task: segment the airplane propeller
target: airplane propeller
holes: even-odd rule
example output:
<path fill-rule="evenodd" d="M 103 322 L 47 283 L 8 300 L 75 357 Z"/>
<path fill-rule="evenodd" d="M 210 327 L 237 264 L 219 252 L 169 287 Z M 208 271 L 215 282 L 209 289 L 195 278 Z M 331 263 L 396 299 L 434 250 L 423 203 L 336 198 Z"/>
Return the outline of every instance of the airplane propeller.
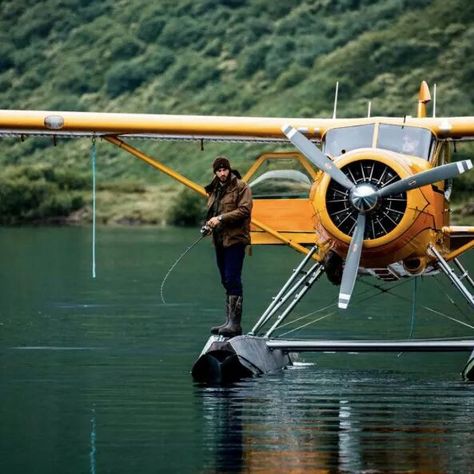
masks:
<path fill-rule="evenodd" d="M 319 169 L 327 173 L 332 179 L 340 184 L 347 189 L 351 189 L 355 186 L 340 169 L 335 166 L 332 160 L 322 153 L 321 150 L 296 129 L 290 125 L 286 124 L 281 128 L 283 132 L 292 143 Z"/>
<path fill-rule="evenodd" d="M 358 272 L 359 264 L 363 243 L 365 228 L 365 224 L 366 218 L 365 213 L 359 212 L 356 225 L 350 244 L 345 264 L 340 289 L 338 306 L 343 309 L 347 308 L 350 299 L 354 288 Z"/>
<path fill-rule="evenodd" d="M 390 195 L 398 194 L 440 181 L 452 178 L 473 168 L 472 160 L 466 160 L 437 167 L 400 180 L 379 189 L 367 182 L 358 184 L 353 182 L 326 156 L 307 138 L 292 126 L 285 124 L 281 129 L 287 137 L 317 168 L 326 173 L 335 181 L 350 191 L 349 198 L 352 205 L 359 212 L 350 244 L 343 272 L 339 295 L 338 307 L 343 309 L 347 308 L 353 291 L 358 272 L 362 250 L 366 223 L 366 214 L 374 209 L 381 199 Z"/>
<path fill-rule="evenodd" d="M 429 184 L 452 178 L 467 171 L 473 167 L 472 161 L 468 160 L 447 164 L 422 172 L 395 182 L 379 190 L 377 193 L 381 198 L 392 194 L 397 194 Z"/>

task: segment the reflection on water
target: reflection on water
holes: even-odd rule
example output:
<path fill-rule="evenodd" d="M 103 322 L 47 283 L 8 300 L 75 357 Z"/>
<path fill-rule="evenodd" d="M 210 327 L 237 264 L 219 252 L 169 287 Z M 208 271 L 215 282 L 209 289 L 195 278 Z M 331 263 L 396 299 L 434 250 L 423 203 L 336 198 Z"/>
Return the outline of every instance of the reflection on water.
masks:
<path fill-rule="evenodd" d="M 226 471 L 233 467 L 238 471 L 301 472 L 315 468 L 324 472 L 401 471 L 436 472 L 457 471 L 456 466 L 469 466 L 474 452 L 472 423 L 473 389 L 459 382 L 432 380 L 419 380 L 421 376 L 411 377 L 384 372 L 357 372 L 334 370 L 315 371 L 306 367 L 300 371 L 291 370 L 265 380 L 254 380 L 243 382 L 232 388 L 198 388 L 195 396 L 202 401 L 205 424 L 205 443 L 215 445 L 214 459 L 207 467 L 216 472 Z"/>
<path fill-rule="evenodd" d="M 95 408 L 92 409 L 91 423 L 90 446 L 90 474 L 96 474 L 96 419 Z"/>
<path fill-rule="evenodd" d="M 222 318 L 221 290 L 210 246 L 205 242 L 189 255 L 167 282 L 166 295 L 171 304 L 161 305 L 159 290 L 162 277 L 186 245 L 195 240 L 195 231 L 142 229 L 101 229 L 98 233 L 97 280 L 90 279 L 90 232 L 82 229 L 2 229 L 0 241 L 0 472 L 70 473 L 243 472 L 340 472 L 470 472 L 474 451 L 474 433 L 472 427 L 474 385 L 461 382 L 459 374 L 469 354 L 336 354 L 304 355 L 296 366 L 280 373 L 244 381 L 229 387 L 203 387 L 193 383 L 189 371 L 208 336 L 208 329 Z M 318 334 L 337 336 L 355 334 L 403 338 L 411 329 L 410 304 L 387 294 L 378 309 L 366 306 L 322 321 Z M 291 250 L 257 249 L 246 264 L 246 327 L 250 328 L 298 258 Z M 418 337 L 430 333 L 472 336 L 472 332 L 429 314 L 419 313 L 414 330 Z M 337 297 L 337 291 L 323 282 L 322 290 L 315 291 L 303 312 Z M 463 318 L 462 311 L 436 303 L 442 311 Z M 429 296 L 426 282 L 425 300 L 436 300 L 440 293 L 437 286 Z"/>

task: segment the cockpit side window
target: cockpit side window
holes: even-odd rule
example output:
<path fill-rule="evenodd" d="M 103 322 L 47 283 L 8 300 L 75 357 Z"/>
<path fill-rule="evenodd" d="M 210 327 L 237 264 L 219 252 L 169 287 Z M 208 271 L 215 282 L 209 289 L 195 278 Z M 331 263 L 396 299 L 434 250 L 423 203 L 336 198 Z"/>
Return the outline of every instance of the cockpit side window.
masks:
<path fill-rule="evenodd" d="M 331 129 L 326 133 L 323 152 L 331 157 L 335 157 L 354 149 L 371 147 L 373 138 L 374 128 L 373 123 L 368 125 L 354 126 Z"/>
<path fill-rule="evenodd" d="M 254 198 L 264 199 L 301 198 L 308 198 L 313 180 L 301 164 L 295 159 L 266 160 L 256 174 L 250 179 L 249 184 Z"/>
<path fill-rule="evenodd" d="M 417 156 L 429 160 L 433 142 L 433 137 L 430 131 L 423 128 L 398 125 L 380 124 L 379 129 L 377 147 L 412 156 Z"/>

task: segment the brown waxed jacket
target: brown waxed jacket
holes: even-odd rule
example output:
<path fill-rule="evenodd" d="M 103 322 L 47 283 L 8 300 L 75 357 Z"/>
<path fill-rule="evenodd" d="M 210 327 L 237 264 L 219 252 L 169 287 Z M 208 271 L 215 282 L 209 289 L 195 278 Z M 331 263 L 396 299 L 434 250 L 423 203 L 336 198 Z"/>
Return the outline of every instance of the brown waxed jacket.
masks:
<path fill-rule="evenodd" d="M 222 238 L 222 244 L 225 248 L 238 243 L 247 245 L 250 244 L 250 225 L 252 205 L 252 199 L 251 190 L 245 182 L 237 178 L 235 175 L 231 174 L 230 180 L 225 189 L 223 195 L 220 200 L 216 215 L 222 216 L 221 223 L 217 229 Z M 213 207 L 216 196 L 215 189 L 219 185 L 219 181 L 217 176 L 205 189 L 209 196 L 207 206 L 208 210 L 208 219 L 213 216 L 209 215 L 210 211 Z"/>

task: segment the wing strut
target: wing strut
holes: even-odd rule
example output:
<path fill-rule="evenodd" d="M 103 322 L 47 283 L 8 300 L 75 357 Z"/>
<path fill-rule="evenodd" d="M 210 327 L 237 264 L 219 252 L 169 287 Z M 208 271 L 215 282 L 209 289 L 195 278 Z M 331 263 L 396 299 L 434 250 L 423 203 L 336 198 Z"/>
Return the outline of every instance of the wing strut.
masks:
<path fill-rule="evenodd" d="M 150 157 L 143 152 L 115 136 L 104 136 L 103 138 L 110 143 L 126 151 L 137 158 L 145 162 L 154 168 L 160 171 L 181 183 L 204 197 L 207 196 L 203 186 L 200 185 L 180 174 L 157 160 Z M 283 243 L 304 254 L 308 254 L 311 250 L 285 237 L 281 233 L 269 226 L 253 218 L 251 219 L 252 224 L 271 235 Z M 313 253 L 312 258 L 319 262 L 321 259 L 317 253 Z"/>

